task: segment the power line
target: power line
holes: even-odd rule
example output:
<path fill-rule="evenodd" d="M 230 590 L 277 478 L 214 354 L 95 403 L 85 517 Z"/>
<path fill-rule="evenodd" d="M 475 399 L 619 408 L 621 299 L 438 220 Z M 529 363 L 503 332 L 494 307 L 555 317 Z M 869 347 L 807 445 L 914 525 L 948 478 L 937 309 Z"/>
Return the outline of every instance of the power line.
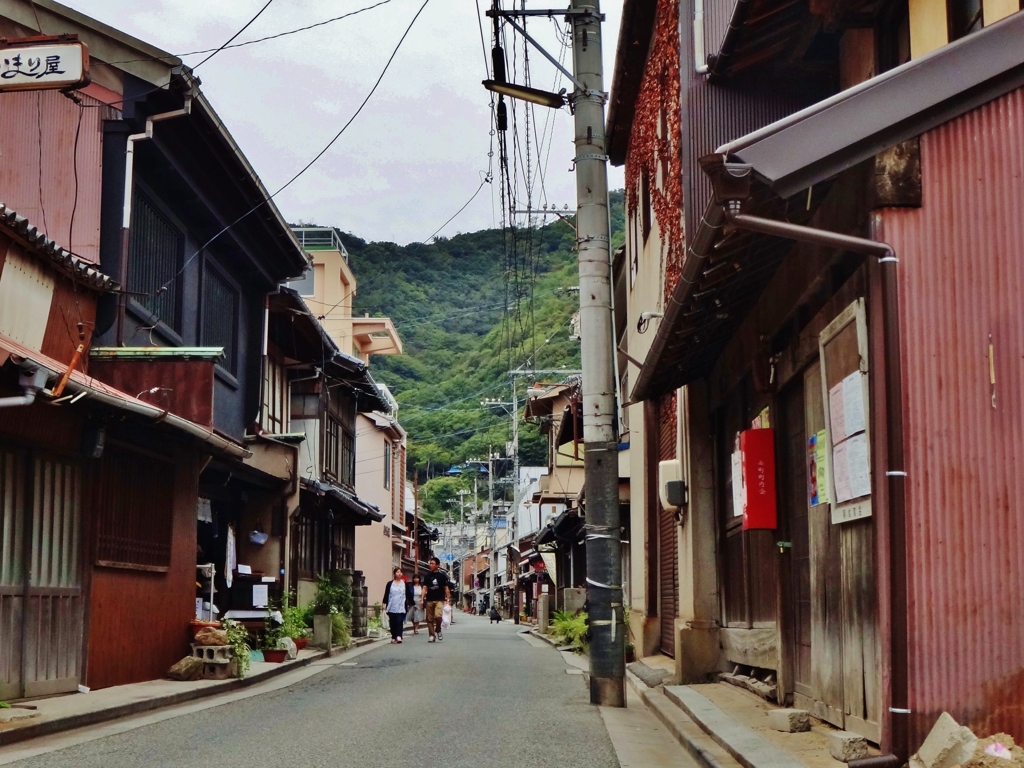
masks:
<path fill-rule="evenodd" d="M 158 292 L 165 290 L 177 279 L 197 256 L 221 236 L 282 192 L 308 171 L 340 138 L 363 110 L 378 88 L 413 26 L 431 0 L 424 0 L 399 40 L 376 81 L 359 106 L 349 119 L 320 152 L 319 152 L 301 169 L 276 191 L 262 200 L 245 213 L 223 228 L 208 240 L 187 259 L 177 273 L 159 288 Z"/>
<path fill-rule="evenodd" d="M 171 55 L 164 57 L 151 57 L 110 62 L 112 64 L 133 63 L 142 61 L 165 60 L 243 47 L 272 40 L 306 31 L 336 22 L 382 6 L 393 0 L 381 0 L 375 4 L 335 17 L 309 25 L 255 39 L 233 44 L 226 44 L 216 48 L 200 50 Z"/>
<path fill-rule="evenodd" d="M 193 71 L 207 62 L 222 51 L 263 14 L 263 13 L 275 0 L 268 0 L 253 17 L 249 21 L 221 46 L 213 51 L 205 58 L 196 65 L 192 67 Z"/>

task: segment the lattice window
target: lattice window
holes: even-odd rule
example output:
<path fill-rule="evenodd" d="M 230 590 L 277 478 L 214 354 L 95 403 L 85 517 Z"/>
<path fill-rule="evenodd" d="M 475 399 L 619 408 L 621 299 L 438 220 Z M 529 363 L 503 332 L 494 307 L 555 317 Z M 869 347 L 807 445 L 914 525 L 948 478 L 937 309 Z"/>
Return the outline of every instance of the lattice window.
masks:
<path fill-rule="evenodd" d="M 166 572 L 170 566 L 173 524 L 174 465 L 115 446 L 108 446 L 101 463 L 98 501 L 97 546 L 96 565 Z"/>
<path fill-rule="evenodd" d="M 134 193 L 133 200 L 128 267 L 128 288 L 132 298 L 158 317 L 164 324 L 180 332 L 180 309 L 178 283 L 178 275 L 184 254 L 185 235 L 170 222 L 144 194 L 138 190 Z"/>
<path fill-rule="evenodd" d="M 207 265 L 203 277 L 203 308 L 202 312 L 203 322 L 202 337 L 204 346 L 223 347 L 224 355 L 221 365 L 233 374 L 236 370 L 237 320 L 239 312 L 239 294 L 212 266 Z"/>

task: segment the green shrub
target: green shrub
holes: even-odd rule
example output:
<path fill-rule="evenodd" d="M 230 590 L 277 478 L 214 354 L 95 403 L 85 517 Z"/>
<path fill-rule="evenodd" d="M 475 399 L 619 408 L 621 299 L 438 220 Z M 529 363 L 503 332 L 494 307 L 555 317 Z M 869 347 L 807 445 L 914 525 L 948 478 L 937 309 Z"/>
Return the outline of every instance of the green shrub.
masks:
<path fill-rule="evenodd" d="M 248 630 L 240 623 L 229 619 L 225 619 L 221 622 L 222 628 L 226 631 L 229 643 L 232 647 L 239 678 L 243 678 L 250 668 L 250 651 Z"/>
<path fill-rule="evenodd" d="M 588 629 L 586 612 L 573 613 L 566 611 L 555 611 L 550 626 L 551 633 L 566 645 L 570 645 L 585 651 L 587 646 L 585 638 Z"/>
<path fill-rule="evenodd" d="M 347 648 L 351 642 L 351 620 L 348 615 L 341 613 L 331 613 L 332 621 L 332 644 Z"/>
<path fill-rule="evenodd" d="M 312 613 L 319 615 L 327 615 L 338 612 L 350 617 L 353 609 L 353 598 L 350 586 L 342 582 L 341 574 L 337 572 L 326 574 L 318 574 L 317 579 L 317 590 L 311 605 Z"/>

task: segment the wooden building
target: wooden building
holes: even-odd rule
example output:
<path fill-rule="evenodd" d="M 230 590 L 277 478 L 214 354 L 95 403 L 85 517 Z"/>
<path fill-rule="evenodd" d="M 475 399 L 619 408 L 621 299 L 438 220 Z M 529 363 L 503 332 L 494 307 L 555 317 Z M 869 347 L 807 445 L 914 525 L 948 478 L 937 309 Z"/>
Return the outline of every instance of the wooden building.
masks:
<path fill-rule="evenodd" d="M 941 40 L 926 44 L 938 6 L 876 2 L 857 20 L 825 3 L 812 8 L 755 2 L 711 4 L 703 32 L 708 57 L 694 60 L 693 37 L 683 33 L 678 65 L 682 96 L 679 133 L 661 130 L 642 94 L 652 70 L 671 73 L 671 56 L 646 58 L 622 42 L 657 37 L 676 6 L 650 3 L 650 32 L 623 27 L 620 68 L 610 127 L 613 158 L 625 159 L 633 201 L 626 255 L 650 238 L 647 220 L 659 220 L 671 240 L 671 217 L 683 208 L 686 238 L 663 245 L 669 254 L 659 318 L 639 364 L 629 368 L 629 400 L 652 402 L 651 410 L 676 424 L 665 440 L 647 442 L 649 482 L 655 457 L 677 456 L 691 496 L 680 527 L 659 547 L 680 569 L 671 648 L 684 683 L 737 667 L 778 703 L 794 702 L 834 725 L 858 732 L 903 757 L 915 750 L 944 709 L 980 734 L 1021 731 L 1016 628 L 977 611 L 1024 571 L 994 572 L 979 563 L 1009 562 L 1020 543 L 1012 533 L 983 544 L 976 531 L 1006 529 L 1003 514 L 1020 471 L 1014 452 L 997 447 L 1016 428 L 1017 408 L 999 399 L 1004 386 L 1016 392 L 1019 322 L 1009 320 L 1024 246 L 1017 223 L 1022 192 L 1019 162 L 1023 14 L 988 7 L 969 30 L 951 12 Z M 750 524 L 751 486 L 740 488 L 745 436 L 769 430 L 777 519 L 771 525 Z M 634 145 L 647 129 L 665 139 L 639 146 L 638 171 L 629 171 Z M 659 192 L 648 209 L 644 176 L 652 164 Z M 714 108 L 716 90 L 739 111 L 725 115 Z M 995 636 L 1010 655 L 996 659 L 984 650 Z M 676 165 L 668 151 L 679 136 L 682 149 Z M 1008 431 L 991 430 L 999 411 Z M 648 517 L 648 542 L 660 521 Z M 652 600 L 647 610 L 674 608 Z"/>

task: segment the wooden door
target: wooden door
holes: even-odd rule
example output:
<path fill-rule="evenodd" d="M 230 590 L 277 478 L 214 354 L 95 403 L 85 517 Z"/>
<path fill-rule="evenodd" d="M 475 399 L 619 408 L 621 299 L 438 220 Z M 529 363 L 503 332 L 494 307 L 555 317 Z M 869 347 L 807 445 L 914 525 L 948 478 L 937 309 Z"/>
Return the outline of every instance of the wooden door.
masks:
<path fill-rule="evenodd" d="M 810 645 L 810 681 L 797 679 L 794 689 L 795 705 L 834 725 L 860 734 L 877 743 L 879 736 L 879 678 L 873 518 L 833 524 L 830 503 L 822 503 L 807 509 L 807 558 L 809 569 Z M 804 375 L 805 441 L 826 429 L 821 364 L 815 361 Z M 797 543 L 794 537 L 794 556 Z"/>
<path fill-rule="evenodd" d="M 780 395 L 781 416 L 780 423 L 782 427 L 778 436 L 782 453 L 780 472 L 780 500 L 783 506 L 783 513 L 779 519 L 787 522 L 790 545 L 788 632 L 784 641 L 788 643 L 792 662 L 792 693 L 811 697 L 813 689 L 811 674 L 812 661 L 811 632 L 811 585 L 808 518 L 807 451 L 805 433 L 805 410 L 803 381 L 799 378 Z"/>
<path fill-rule="evenodd" d="M 843 627 L 842 620 L 841 559 L 839 531 L 831 524 L 829 504 L 823 503 L 809 508 L 807 517 L 809 582 L 811 664 L 809 686 L 795 692 L 795 705 L 808 709 L 817 717 L 839 727 L 844 725 L 842 665 Z M 805 414 L 805 440 L 825 429 L 820 363 L 816 362 L 807 369 L 804 378 Z"/>
<path fill-rule="evenodd" d="M 32 462 L 24 454 L 0 449 L 0 630 L 0 698 L 16 698 L 48 695 L 76 690 L 80 682 L 83 627 L 83 605 L 80 556 L 81 528 L 81 474 L 76 464 L 49 457 L 38 457 Z"/>

